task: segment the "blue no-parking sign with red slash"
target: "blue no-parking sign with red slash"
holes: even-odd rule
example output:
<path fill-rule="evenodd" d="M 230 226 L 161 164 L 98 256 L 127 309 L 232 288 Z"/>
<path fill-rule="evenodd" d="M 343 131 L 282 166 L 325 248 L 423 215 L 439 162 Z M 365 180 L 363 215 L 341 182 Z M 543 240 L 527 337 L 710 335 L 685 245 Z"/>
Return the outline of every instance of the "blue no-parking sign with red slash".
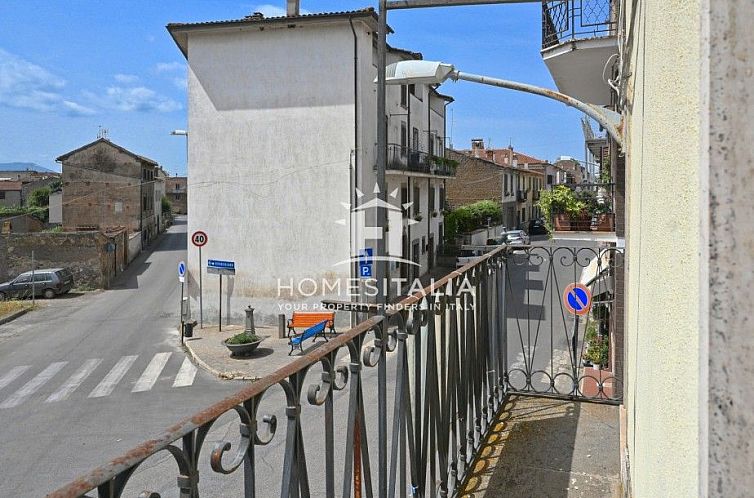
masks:
<path fill-rule="evenodd" d="M 570 313 L 580 316 L 586 315 L 590 310 L 592 302 L 592 293 L 586 285 L 579 283 L 572 283 L 565 288 L 563 295 L 563 303 Z"/>

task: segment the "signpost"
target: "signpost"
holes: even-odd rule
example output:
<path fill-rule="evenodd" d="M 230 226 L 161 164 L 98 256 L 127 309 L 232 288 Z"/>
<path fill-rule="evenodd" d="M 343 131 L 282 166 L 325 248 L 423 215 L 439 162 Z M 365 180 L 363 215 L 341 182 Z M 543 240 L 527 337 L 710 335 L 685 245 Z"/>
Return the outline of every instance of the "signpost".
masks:
<path fill-rule="evenodd" d="M 373 248 L 369 247 L 363 250 L 359 255 L 359 260 L 358 264 L 359 268 L 359 278 L 371 278 L 373 274 L 372 272 L 373 252 Z"/>
<path fill-rule="evenodd" d="M 181 285 L 180 315 L 180 327 L 181 343 L 183 343 L 184 329 L 184 288 L 185 278 L 186 266 L 184 261 L 180 261 L 178 265 L 178 278 Z"/>
<path fill-rule="evenodd" d="M 235 275 L 235 264 L 233 261 L 213 260 L 208 260 L 207 272 L 213 274 L 219 274 L 219 331 L 222 331 L 222 275 Z"/>
<path fill-rule="evenodd" d="M 571 341 L 572 363 L 573 378 L 578 380 L 578 355 L 577 350 L 579 323 L 580 317 L 588 314 L 591 308 L 592 300 L 592 293 L 586 285 L 579 283 L 572 283 L 567 286 L 563 293 L 563 304 L 568 311 L 573 314 L 575 318 L 573 331 Z M 578 388 L 578 382 L 575 379 L 573 389 L 575 395 Z"/>
<path fill-rule="evenodd" d="M 202 260 L 202 247 L 209 241 L 206 233 L 202 231 L 195 231 L 192 235 L 191 239 L 193 244 L 198 247 L 199 257 L 199 279 L 200 321 L 200 328 L 203 328 L 203 299 L 202 272 L 201 270 L 203 265 Z"/>

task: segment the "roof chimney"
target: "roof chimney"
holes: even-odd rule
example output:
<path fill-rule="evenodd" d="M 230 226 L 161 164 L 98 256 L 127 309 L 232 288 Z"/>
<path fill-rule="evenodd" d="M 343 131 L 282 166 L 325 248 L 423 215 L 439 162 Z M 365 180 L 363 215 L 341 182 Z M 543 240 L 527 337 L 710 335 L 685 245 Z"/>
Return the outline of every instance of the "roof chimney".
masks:
<path fill-rule="evenodd" d="M 287 0 L 287 6 L 286 13 L 287 17 L 296 17 L 300 15 L 300 0 Z"/>
<path fill-rule="evenodd" d="M 485 148 L 483 139 L 473 139 L 471 140 L 472 150 L 479 149 L 483 150 Z"/>

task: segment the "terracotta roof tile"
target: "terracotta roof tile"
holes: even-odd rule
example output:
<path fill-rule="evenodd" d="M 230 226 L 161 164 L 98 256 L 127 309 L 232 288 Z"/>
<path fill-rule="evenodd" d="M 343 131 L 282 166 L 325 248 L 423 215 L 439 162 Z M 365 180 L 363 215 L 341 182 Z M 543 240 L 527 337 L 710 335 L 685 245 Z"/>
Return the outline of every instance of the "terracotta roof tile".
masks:
<path fill-rule="evenodd" d="M 0 191 L 21 191 L 22 189 L 22 182 L 4 181 L 0 181 Z"/>

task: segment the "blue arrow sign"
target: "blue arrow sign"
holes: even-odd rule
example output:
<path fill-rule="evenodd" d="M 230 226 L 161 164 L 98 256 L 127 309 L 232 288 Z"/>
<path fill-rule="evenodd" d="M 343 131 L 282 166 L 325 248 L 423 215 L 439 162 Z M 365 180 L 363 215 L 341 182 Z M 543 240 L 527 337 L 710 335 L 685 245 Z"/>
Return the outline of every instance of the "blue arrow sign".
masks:
<path fill-rule="evenodd" d="M 233 270 L 235 269 L 235 264 L 233 261 L 229 261 L 215 260 L 210 259 L 207 264 L 209 268 L 213 268 Z"/>
<path fill-rule="evenodd" d="M 178 265 L 178 276 L 181 277 L 185 276 L 186 268 L 185 262 L 181 261 Z"/>

